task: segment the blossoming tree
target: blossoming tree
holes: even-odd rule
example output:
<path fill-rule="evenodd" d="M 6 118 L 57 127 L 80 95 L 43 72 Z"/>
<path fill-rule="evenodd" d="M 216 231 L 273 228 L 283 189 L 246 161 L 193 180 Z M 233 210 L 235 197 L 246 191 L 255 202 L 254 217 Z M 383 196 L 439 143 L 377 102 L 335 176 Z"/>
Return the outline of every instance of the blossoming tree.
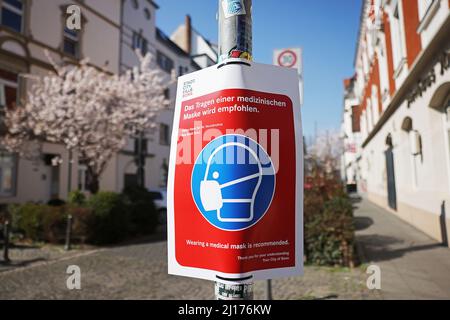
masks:
<path fill-rule="evenodd" d="M 79 159 L 87 166 L 88 188 L 93 194 L 99 191 L 99 180 L 112 156 L 124 147 L 128 138 L 153 127 L 157 113 L 168 105 L 164 92 L 167 86 L 167 82 L 159 69 L 153 67 L 152 58 L 148 53 L 145 57 L 139 55 L 140 65 L 120 75 L 110 74 L 89 65 L 86 59 L 78 65 L 58 65 L 47 55 L 55 70 L 44 77 L 26 76 L 34 82 L 23 105 L 13 109 L 6 110 L 5 121 L 6 134 L 1 137 L 0 143 L 11 151 L 19 153 L 23 157 L 32 158 L 41 152 L 43 142 L 47 142 L 64 145 L 68 150 L 77 152 Z"/>

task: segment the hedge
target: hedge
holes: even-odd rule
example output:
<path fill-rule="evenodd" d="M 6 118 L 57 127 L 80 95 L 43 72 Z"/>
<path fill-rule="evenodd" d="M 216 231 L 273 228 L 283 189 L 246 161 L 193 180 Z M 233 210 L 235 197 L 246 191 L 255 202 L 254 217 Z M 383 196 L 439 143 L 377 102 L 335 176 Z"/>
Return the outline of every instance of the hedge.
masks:
<path fill-rule="evenodd" d="M 314 176 L 310 179 L 312 187 L 305 191 L 304 213 L 305 233 L 305 254 L 307 263 L 325 266 L 345 266 L 350 267 L 354 265 L 354 233 L 353 210 L 352 204 L 349 198 L 346 194 L 343 186 L 338 178 L 334 176 L 328 176 L 322 172 L 316 171 Z"/>
<path fill-rule="evenodd" d="M 137 236 L 151 234 L 157 227 L 157 214 L 151 198 L 147 191 L 134 189 L 122 194 L 107 192 L 101 192 L 93 196 L 88 200 L 78 192 L 71 193 L 68 203 L 60 206 L 28 203 L 21 205 L 10 205 L 7 212 L 11 218 L 14 232 L 23 234 L 24 237 L 35 241 L 44 241 L 52 243 L 58 243 L 64 239 L 67 222 L 67 218 L 69 214 L 73 216 L 72 232 L 74 239 L 98 245 L 113 244 Z"/>

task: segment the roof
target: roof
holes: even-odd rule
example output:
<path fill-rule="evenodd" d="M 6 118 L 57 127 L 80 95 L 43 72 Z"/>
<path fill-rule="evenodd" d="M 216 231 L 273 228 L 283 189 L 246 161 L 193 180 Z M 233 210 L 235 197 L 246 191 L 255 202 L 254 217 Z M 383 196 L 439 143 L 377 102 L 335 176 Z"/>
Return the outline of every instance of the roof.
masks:
<path fill-rule="evenodd" d="M 157 5 L 154 1 L 150 0 L 146 0 L 151 4 L 157 9 L 159 9 L 160 8 L 158 4 Z"/>
<path fill-rule="evenodd" d="M 209 40 L 204 37 L 201 33 L 194 28 L 191 29 L 201 38 L 205 41 L 207 45 L 211 48 L 214 53 L 216 57 L 216 61 L 217 63 L 218 55 L 218 45 L 217 45 L 213 43 Z"/>
<path fill-rule="evenodd" d="M 165 45 L 175 53 L 179 55 L 190 59 L 191 61 L 191 65 L 196 68 L 201 69 L 201 67 L 191 58 L 189 54 L 188 54 L 169 38 L 161 29 L 157 28 L 156 27 L 156 32 L 157 40 L 164 44 Z"/>
<path fill-rule="evenodd" d="M 363 30 L 363 27 L 366 9 L 368 4 L 368 1 L 366 0 L 363 1 L 360 18 L 360 22 L 358 32 L 356 47 L 354 59 L 354 66 L 356 66 L 357 60 L 358 59 L 359 47 L 361 42 L 361 38 Z"/>

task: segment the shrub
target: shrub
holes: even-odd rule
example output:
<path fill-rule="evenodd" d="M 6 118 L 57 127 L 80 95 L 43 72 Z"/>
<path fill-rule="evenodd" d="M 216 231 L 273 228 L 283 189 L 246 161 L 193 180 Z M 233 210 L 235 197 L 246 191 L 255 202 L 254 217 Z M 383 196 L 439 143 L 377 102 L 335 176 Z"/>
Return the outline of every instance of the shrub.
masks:
<path fill-rule="evenodd" d="M 100 192 L 97 194 L 92 196 L 87 203 L 87 207 L 92 210 L 92 216 L 89 220 L 88 225 L 88 237 L 89 241 L 95 244 L 109 244 L 118 242 L 122 240 L 127 236 L 129 225 L 128 213 L 125 206 L 123 197 L 118 194 L 110 192 Z"/>
<path fill-rule="evenodd" d="M 305 193 L 305 253 L 307 257 L 307 262 L 319 265 L 334 265 L 351 266 L 353 263 L 353 250 L 354 234 L 352 205 L 349 199 L 345 196 L 338 195 L 333 197 L 328 201 L 324 201 L 322 194 L 313 191 Z"/>
<path fill-rule="evenodd" d="M 84 193 L 78 190 L 77 190 L 69 193 L 68 199 L 68 203 L 72 205 L 82 206 L 83 205 L 86 203 L 86 197 Z"/>
<path fill-rule="evenodd" d="M 158 223 L 158 215 L 150 193 L 147 189 L 138 187 L 131 187 L 125 189 L 123 193 L 125 204 L 127 207 L 130 220 L 130 236 L 150 234 L 154 232 Z"/>
<path fill-rule="evenodd" d="M 101 192 L 93 196 L 87 201 L 81 192 L 72 192 L 68 204 L 61 206 L 53 206 L 29 203 L 21 205 L 9 205 L 7 211 L 11 218 L 12 226 L 14 230 L 21 233 L 27 238 L 34 241 L 44 241 L 55 243 L 64 239 L 67 225 L 67 216 L 72 214 L 72 237 L 83 242 L 87 241 L 91 243 L 100 245 L 116 243 L 128 237 L 152 233 L 157 225 L 158 217 L 150 194 L 146 189 L 136 188 L 126 189 L 123 195 L 110 192 Z"/>
<path fill-rule="evenodd" d="M 88 235 L 90 234 L 90 225 L 93 220 L 93 213 L 92 209 L 84 206 L 74 205 L 68 205 L 65 209 L 67 213 L 73 217 L 72 222 L 72 236 L 74 240 L 76 239 L 81 241 L 81 243 L 85 243 L 88 239 Z"/>
<path fill-rule="evenodd" d="M 56 207 L 48 206 L 43 206 L 43 210 L 41 218 L 42 220 L 42 230 L 43 228 L 42 240 L 51 243 L 58 243 L 62 239 L 64 239 L 67 222 L 67 216 L 65 213 L 65 208 L 61 206 Z"/>
<path fill-rule="evenodd" d="M 9 211 L 12 217 L 12 223 L 13 229 L 24 234 L 26 238 L 36 241 L 44 240 L 48 242 L 55 243 L 64 235 L 64 230 L 66 221 L 63 207 L 55 207 L 30 203 L 20 205 L 13 205 L 9 207 Z"/>

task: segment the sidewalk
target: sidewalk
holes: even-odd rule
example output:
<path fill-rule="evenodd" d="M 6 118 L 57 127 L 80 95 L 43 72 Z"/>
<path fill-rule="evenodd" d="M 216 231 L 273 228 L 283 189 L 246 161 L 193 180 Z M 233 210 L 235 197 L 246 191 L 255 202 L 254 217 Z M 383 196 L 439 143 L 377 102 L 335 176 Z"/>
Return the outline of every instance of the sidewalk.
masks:
<path fill-rule="evenodd" d="M 395 215 L 373 204 L 366 199 L 356 203 L 355 215 L 357 242 L 363 258 L 363 263 L 376 264 L 381 268 L 381 292 L 384 298 L 389 299 L 450 299 L 450 250 L 395 216 Z"/>

